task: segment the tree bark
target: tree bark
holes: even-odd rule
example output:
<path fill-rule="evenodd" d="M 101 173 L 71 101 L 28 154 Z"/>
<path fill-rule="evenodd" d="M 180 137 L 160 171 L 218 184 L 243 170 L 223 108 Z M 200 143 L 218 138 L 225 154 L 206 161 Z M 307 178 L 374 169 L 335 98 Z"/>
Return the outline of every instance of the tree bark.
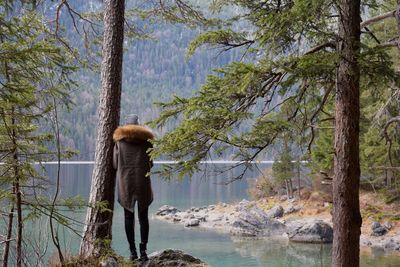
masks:
<path fill-rule="evenodd" d="M 106 0 L 104 3 L 104 19 L 103 54 L 101 74 L 102 86 L 98 115 L 98 120 L 97 135 L 95 157 L 95 164 L 92 176 L 92 182 L 89 202 L 92 206 L 88 208 L 83 236 L 80 249 L 80 255 L 84 258 L 94 257 L 100 254 L 104 248 L 108 250 L 112 236 L 112 212 L 114 204 L 115 178 L 115 172 L 112 165 L 113 145 L 112 134 L 119 124 L 122 74 L 123 40 L 124 16 L 125 0 Z M 107 203 L 107 208 L 112 211 L 105 211 L 97 206 L 100 202 Z"/>
<path fill-rule="evenodd" d="M 297 170 L 298 186 L 298 195 L 300 201 L 301 198 L 301 177 L 300 164 L 300 160 L 298 161 Z"/>
<path fill-rule="evenodd" d="M 3 267 L 7 267 L 8 265 L 9 253 L 10 249 L 10 245 L 12 234 L 13 223 L 14 211 L 14 203 L 10 204 L 12 205 L 8 216 L 8 223 L 6 240 L 3 242 L 5 242 L 3 256 L 3 261 L 2 265 Z M 15 189 L 12 190 L 15 191 Z"/>
<path fill-rule="evenodd" d="M 294 195 L 293 182 L 291 178 L 289 180 L 290 193 L 290 197 L 291 199 L 294 198 Z"/>
<path fill-rule="evenodd" d="M 333 248 L 333 257 L 332 266 L 350 267 L 355 267 L 359 266 L 359 249 L 360 229 L 362 221 L 359 205 L 359 184 L 360 174 L 359 151 L 359 120 L 360 116 L 359 89 L 360 70 L 358 60 L 360 45 L 360 0 L 339 0 L 339 38 L 337 50 L 339 53 L 339 61 L 337 73 L 336 90 L 335 144 L 335 148 L 334 169 L 335 173 L 333 183 L 333 227 L 334 231 Z"/>
<path fill-rule="evenodd" d="M 285 183 L 286 189 L 287 198 L 289 201 L 290 197 L 289 188 L 288 181 L 289 180 L 285 179 Z"/>
<path fill-rule="evenodd" d="M 19 163 L 18 152 L 17 135 L 16 128 L 15 109 L 16 108 L 12 107 L 11 112 L 11 132 L 13 147 L 13 169 L 14 181 L 13 186 L 15 197 L 16 206 L 17 214 L 17 224 L 16 247 L 16 267 L 22 267 L 22 232 L 23 228 L 22 213 L 22 200 L 20 188 L 20 178 Z"/>

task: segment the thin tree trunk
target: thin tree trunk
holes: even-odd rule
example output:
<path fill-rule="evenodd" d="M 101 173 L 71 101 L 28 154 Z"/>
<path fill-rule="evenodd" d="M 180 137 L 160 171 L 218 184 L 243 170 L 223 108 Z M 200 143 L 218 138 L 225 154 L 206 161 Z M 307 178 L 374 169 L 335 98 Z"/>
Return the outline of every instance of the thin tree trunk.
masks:
<path fill-rule="evenodd" d="M 359 183 L 360 175 L 359 152 L 359 119 L 360 115 L 359 92 L 359 83 L 360 71 L 357 59 L 359 54 L 360 42 L 360 0 L 339 0 L 339 40 L 337 49 L 339 52 L 339 63 L 337 75 L 336 94 L 335 139 L 335 164 L 334 169 L 335 173 L 333 183 L 333 227 L 334 231 L 333 248 L 333 258 L 332 265 L 336 267 L 355 267 L 359 266 L 359 249 L 360 229 L 362 221 L 359 205 Z"/>
<path fill-rule="evenodd" d="M 290 194 L 290 197 L 293 198 L 294 196 L 292 195 L 294 195 L 293 191 L 294 193 L 293 187 L 293 183 L 291 177 L 289 180 L 289 184 L 290 192 L 289 190 Z"/>
<path fill-rule="evenodd" d="M 300 191 L 301 185 L 301 179 L 300 164 L 300 160 L 298 161 L 297 170 L 298 186 L 298 196 L 300 200 L 301 198 L 301 189 Z"/>
<path fill-rule="evenodd" d="M 18 162 L 19 162 L 18 155 L 17 135 L 16 130 L 15 112 L 15 108 L 12 106 L 11 113 L 11 131 L 13 147 L 13 153 L 12 151 L 13 159 L 13 175 L 15 180 L 13 186 L 15 196 L 16 200 L 17 222 L 16 250 L 16 267 L 22 267 L 22 231 L 23 227 L 22 216 L 22 202 L 20 188 L 20 176 Z"/>
<path fill-rule="evenodd" d="M 286 189 L 287 198 L 289 201 L 290 197 L 289 188 L 288 181 L 289 180 L 285 179 L 285 183 Z"/>
<path fill-rule="evenodd" d="M 53 129 L 56 141 L 57 157 L 57 166 L 56 187 L 56 191 L 51 205 L 49 219 L 50 231 L 53 243 L 57 250 L 59 258 L 60 264 L 63 267 L 65 266 L 64 255 L 63 255 L 61 247 L 58 236 L 58 232 L 55 228 L 53 222 L 54 218 L 54 214 L 56 202 L 60 191 L 60 187 L 61 155 L 60 132 L 59 126 L 58 115 L 57 104 L 55 98 L 53 98 L 54 110 L 54 114 Z"/>
<path fill-rule="evenodd" d="M 12 200 L 10 212 L 8 217 L 9 217 L 8 227 L 7 231 L 7 235 L 3 256 L 3 265 L 4 267 L 8 266 L 8 261 L 10 248 L 10 244 L 12 235 L 14 212 L 15 205 L 14 200 Z M 14 164 L 15 164 L 13 168 L 14 172 L 14 177 L 16 177 L 18 169 L 16 165 L 17 155 L 16 141 L 15 130 L 14 123 L 15 125 L 15 119 L 16 118 L 12 117 L 12 129 L 11 133 L 14 151 L 13 154 Z M 4 63 L 5 75 L 8 83 L 10 80 L 10 78 L 8 70 L 8 66 L 7 62 Z M 12 192 L 15 196 L 16 193 L 15 182 L 14 180 L 12 188 Z M 5 117 L 2 119 L 4 120 L 4 124 L 7 125 L 7 121 Z M 3 38 L 1 36 L 0 38 L 1 42 L 3 42 Z M 12 108 L 12 116 L 14 116 L 13 114 L 14 108 Z"/>
<path fill-rule="evenodd" d="M 10 248 L 10 244 L 12 235 L 13 222 L 14 214 L 14 203 L 10 204 L 12 205 L 8 216 L 8 223 L 7 234 L 4 246 L 3 259 L 3 267 L 7 267 L 8 265 L 8 261 Z M 13 191 L 15 190 L 14 188 Z"/>
<path fill-rule="evenodd" d="M 108 249 L 111 242 L 112 234 L 112 212 L 114 204 L 115 176 L 115 172 L 112 165 L 113 145 L 112 134 L 119 124 L 122 72 L 123 38 L 125 0 L 106 0 L 104 3 L 104 25 L 103 48 L 103 54 L 101 74 L 102 86 L 98 115 L 97 135 L 95 157 L 95 164 L 93 172 L 91 189 L 89 202 L 92 206 L 88 208 L 82 242 L 80 248 L 80 255 L 84 258 L 92 257 L 100 254 L 103 249 Z M 96 206 L 100 202 L 107 203 L 107 207 L 111 211 L 105 211 Z"/>
<path fill-rule="evenodd" d="M 21 267 L 22 265 L 22 231 L 23 227 L 22 214 L 22 199 L 21 195 L 19 179 L 17 177 L 17 182 L 15 183 L 16 197 L 17 220 L 17 235 L 16 240 L 17 244 L 16 249 L 16 265 L 17 267 Z"/>

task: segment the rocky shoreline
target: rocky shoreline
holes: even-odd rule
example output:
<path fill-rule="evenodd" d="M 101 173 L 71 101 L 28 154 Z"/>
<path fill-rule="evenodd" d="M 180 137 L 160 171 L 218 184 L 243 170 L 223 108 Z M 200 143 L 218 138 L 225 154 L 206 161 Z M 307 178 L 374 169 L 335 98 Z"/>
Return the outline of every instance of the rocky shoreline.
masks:
<path fill-rule="evenodd" d="M 303 208 L 301 204 L 296 204 L 295 200 L 284 208 L 280 205 L 276 205 L 269 209 L 262 208 L 259 201 L 249 201 L 245 199 L 236 204 L 228 204 L 224 203 L 216 205 L 212 205 L 201 207 L 195 207 L 182 211 L 174 207 L 166 205 L 159 208 L 156 214 L 156 218 L 170 222 L 180 224 L 186 227 L 198 227 L 228 234 L 235 236 L 240 236 L 260 238 L 269 237 L 279 237 L 287 239 L 291 242 L 306 243 L 332 243 L 333 237 L 332 221 L 330 217 L 308 217 L 296 216 Z M 376 222 L 372 224 L 370 233 L 362 233 L 360 241 L 361 246 L 370 248 L 373 252 L 377 251 L 390 252 L 400 252 L 400 233 L 392 230 L 392 225 L 388 222 L 381 224 Z"/>

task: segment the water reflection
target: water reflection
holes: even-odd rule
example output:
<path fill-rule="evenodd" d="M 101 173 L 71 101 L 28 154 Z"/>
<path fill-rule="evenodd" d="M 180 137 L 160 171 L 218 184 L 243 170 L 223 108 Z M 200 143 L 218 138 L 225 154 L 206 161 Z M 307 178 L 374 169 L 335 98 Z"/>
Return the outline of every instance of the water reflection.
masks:
<path fill-rule="evenodd" d="M 233 237 L 232 240 L 236 249 L 242 257 L 250 256 L 259 260 L 261 266 L 321 266 L 319 267 L 331 266 L 331 245 L 311 244 L 301 244 L 288 242 L 288 240 L 283 238 L 274 238 L 254 240 L 255 239 Z"/>

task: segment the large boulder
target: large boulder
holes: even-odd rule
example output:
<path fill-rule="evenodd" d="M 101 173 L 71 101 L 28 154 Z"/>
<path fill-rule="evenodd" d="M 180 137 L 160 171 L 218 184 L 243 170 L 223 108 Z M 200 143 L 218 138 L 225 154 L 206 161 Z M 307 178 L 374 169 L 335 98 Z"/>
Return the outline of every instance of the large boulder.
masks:
<path fill-rule="evenodd" d="M 296 207 L 292 205 L 288 207 L 284 210 L 284 213 L 285 215 L 294 213 L 299 211 L 300 209 L 301 211 L 301 207 L 298 206 Z"/>
<path fill-rule="evenodd" d="M 192 219 L 188 220 L 185 224 L 185 227 L 190 227 L 199 226 L 200 221 L 197 219 Z"/>
<path fill-rule="evenodd" d="M 168 205 L 164 205 L 162 206 L 157 210 L 156 215 L 160 216 L 173 215 L 181 211 L 176 208 Z"/>
<path fill-rule="evenodd" d="M 282 206 L 278 205 L 279 206 L 276 206 L 272 208 L 267 212 L 267 216 L 271 218 L 278 218 L 282 217 L 284 213 L 284 208 L 283 210 Z"/>
<path fill-rule="evenodd" d="M 371 225 L 372 232 L 371 236 L 378 236 L 376 237 L 380 236 L 385 235 L 388 231 L 389 230 L 378 222 L 373 222 L 372 227 Z"/>
<path fill-rule="evenodd" d="M 231 229 L 231 234 L 245 236 L 265 236 L 282 235 L 285 231 L 285 225 L 277 220 L 271 218 L 261 209 L 256 206 L 250 209 L 242 209 L 239 213 L 238 217 L 232 222 Z"/>
<path fill-rule="evenodd" d="M 332 243 L 333 239 L 333 230 L 331 226 L 327 223 L 323 221 L 314 219 L 312 220 L 301 220 L 291 221 L 286 223 L 287 228 L 287 232 L 289 240 L 294 242 L 309 243 Z"/>
<path fill-rule="evenodd" d="M 149 255 L 149 260 L 139 266 L 143 267 L 208 267 L 209 265 L 203 262 L 199 259 L 192 256 L 182 251 L 178 250 L 167 249 L 163 251 L 155 252 Z"/>
<path fill-rule="evenodd" d="M 374 229 L 372 235 L 372 236 L 376 236 L 377 237 L 385 235 L 388 231 L 387 229 L 381 226 L 379 227 Z"/>

